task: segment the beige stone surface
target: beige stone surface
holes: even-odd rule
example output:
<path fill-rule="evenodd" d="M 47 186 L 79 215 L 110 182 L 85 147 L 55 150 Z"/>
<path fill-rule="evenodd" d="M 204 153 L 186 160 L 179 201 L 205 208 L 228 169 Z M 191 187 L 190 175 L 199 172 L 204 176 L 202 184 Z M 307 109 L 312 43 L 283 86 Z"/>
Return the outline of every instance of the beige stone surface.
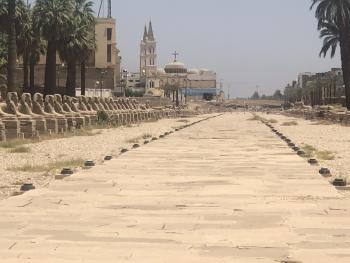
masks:
<path fill-rule="evenodd" d="M 200 117 L 166 119 L 162 119 L 156 122 L 147 122 L 114 128 L 108 129 L 94 130 L 90 133 L 97 133 L 93 136 L 76 136 L 65 138 L 50 140 L 44 140 L 40 142 L 29 144 L 24 146 L 30 149 L 30 153 L 11 153 L 11 149 L 0 148 L 0 200 L 9 196 L 14 192 L 18 191 L 22 183 L 33 182 L 37 188 L 45 187 L 55 178 L 55 174 L 44 172 L 12 171 L 11 168 L 42 165 L 43 166 L 54 163 L 78 159 L 87 160 L 93 160 L 98 163 L 107 155 L 115 155 L 119 153 L 122 148 L 129 147 L 135 142 L 129 142 L 138 137 L 141 143 L 143 141 L 142 136 L 147 135 L 158 136 L 166 131 L 168 131 L 174 127 L 178 127 L 187 124 L 183 121 L 195 121 L 204 117 Z"/>
<path fill-rule="evenodd" d="M 0 262 L 149 262 L 155 263 L 174 262 L 257 262 L 261 263 L 294 261 L 306 263 L 350 262 L 350 200 L 342 196 L 324 179 L 318 175 L 317 168 L 309 166 L 304 160 L 296 155 L 263 124 L 247 120 L 251 115 L 229 114 L 198 124 L 121 156 L 111 161 L 75 175 L 66 180 L 53 183 L 49 188 L 37 190 L 0 202 Z"/>

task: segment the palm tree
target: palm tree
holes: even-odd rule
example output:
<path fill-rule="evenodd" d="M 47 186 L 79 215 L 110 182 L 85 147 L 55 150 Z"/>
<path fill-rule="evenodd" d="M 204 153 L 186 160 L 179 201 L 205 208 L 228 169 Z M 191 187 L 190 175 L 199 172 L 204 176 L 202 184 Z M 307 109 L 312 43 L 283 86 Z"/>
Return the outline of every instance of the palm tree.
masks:
<path fill-rule="evenodd" d="M 16 90 L 16 70 L 17 56 L 16 35 L 16 0 L 8 0 L 8 58 L 7 79 L 8 83 L 7 90 L 8 92 L 12 92 Z"/>
<path fill-rule="evenodd" d="M 60 47 L 60 56 L 67 64 L 67 82 L 66 80 L 67 95 L 71 96 L 75 96 L 76 86 L 76 69 L 79 61 L 82 65 L 81 69 L 82 89 L 83 93 L 85 94 L 85 63 L 91 51 L 95 49 L 95 39 L 93 31 L 94 31 L 94 24 L 95 20 L 92 7 L 94 2 L 87 0 L 74 0 L 74 7 L 72 25 L 61 46 Z"/>
<path fill-rule="evenodd" d="M 337 48 L 339 44 L 340 40 L 340 31 L 338 26 L 334 23 L 327 21 L 326 21 L 321 24 L 320 37 L 321 38 L 323 38 L 323 45 L 319 55 L 325 57 L 330 49 L 331 53 L 330 55 L 332 59 L 335 56 Z"/>
<path fill-rule="evenodd" d="M 40 33 L 43 39 L 47 41 L 46 63 L 45 70 L 45 87 L 44 91 L 45 95 L 54 93 L 56 86 L 56 56 L 58 48 L 58 44 L 65 38 L 66 33 L 71 27 L 73 4 L 73 0 L 37 0 L 33 12 L 33 23 L 35 31 Z"/>
<path fill-rule="evenodd" d="M 26 6 L 25 4 L 21 9 L 20 23 L 21 25 L 18 31 L 17 45 L 18 47 L 18 55 L 22 57 L 23 61 L 23 87 L 25 92 L 29 91 L 28 90 L 28 69 L 30 52 L 29 49 L 31 44 L 31 40 L 33 36 L 33 32 L 31 16 L 31 10 L 30 5 Z"/>
<path fill-rule="evenodd" d="M 319 22 L 318 29 L 321 30 L 321 34 L 324 38 L 324 44 L 320 54 L 325 55 L 330 48 L 331 50 L 331 56 L 335 54 L 336 47 L 339 43 L 342 64 L 343 76 L 345 86 L 346 98 L 346 105 L 349 110 L 350 108 L 350 0 L 312 0 L 311 10 L 316 6 L 315 15 Z"/>
<path fill-rule="evenodd" d="M 95 36 L 94 31 L 93 29 L 88 35 L 86 39 L 87 40 L 83 45 L 82 51 L 80 55 L 81 82 L 81 95 L 85 96 L 86 92 L 86 64 L 88 60 L 93 53 L 96 49 L 97 48 Z"/>
<path fill-rule="evenodd" d="M 39 35 L 34 34 L 32 40 L 31 38 L 31 43 L 29 49 L 29 79 L 30 93 L 33 94 L 35 93 L 35 68 L 36 64 L 40 61 L 40 56 L 45 54 L 46 48 L 46 47 Z"/>

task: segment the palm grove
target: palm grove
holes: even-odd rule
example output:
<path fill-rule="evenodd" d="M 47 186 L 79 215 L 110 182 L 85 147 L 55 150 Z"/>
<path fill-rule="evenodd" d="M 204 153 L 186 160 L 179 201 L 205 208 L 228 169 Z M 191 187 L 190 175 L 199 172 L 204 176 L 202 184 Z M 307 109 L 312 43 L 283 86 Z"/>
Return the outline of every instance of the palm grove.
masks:
<path fill-rule="evenodd" d="M 9 92 L 18 90 L 16 78 L 16 69 L 19 59 L 23 62 L 23 92 L 35 93 L 36 89 L 34 80 L 35 76 L 35 67 L 39 60 L 41 55 L 46 55 L 45 78 L 44 91 L 45 95 L 54 93 L 56 89 L 56 75 L 57 53 L 60 58 L 67 66 L 66 95 L 75 96 L 77 67 L 81 69 L 81 87 L 82 95 L 85 95 L 85 72 L 87 60 L 96 47 L 94 31 L 95 20 L 92 6 L 94 2 L 87 0 L 37 0 L 34 6 L 29 5 L 22 0 L 0 0 L 0 73 L 6 73 L 7 79 L 7 91 Z"/>

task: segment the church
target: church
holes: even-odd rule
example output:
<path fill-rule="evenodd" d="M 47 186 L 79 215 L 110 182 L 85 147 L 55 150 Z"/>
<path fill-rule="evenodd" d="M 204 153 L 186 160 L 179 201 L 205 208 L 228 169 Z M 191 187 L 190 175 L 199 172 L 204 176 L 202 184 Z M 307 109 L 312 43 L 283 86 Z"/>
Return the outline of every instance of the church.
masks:
<path fill-rule="evenodd" d="M 213 99 L 217 94 L 217 87 L 216 72 L 205 69 L 188 69 L 185 64 L 177 60 L 178 53 L 174 52 L 174 60 L 163 67 L 165 68 L 158 68 L 157 45 L 156 39 L 153 31 L 152 22 L 149 22 L 148 28 L 145 26 L 142 40 L 140 46 L 140 79 L 141 87 L 144 87 L 145 96 L 162 96 L 176 98 L 177 102 L 180 100 L 185 100 L 189 97 L 192 99 Z"/>

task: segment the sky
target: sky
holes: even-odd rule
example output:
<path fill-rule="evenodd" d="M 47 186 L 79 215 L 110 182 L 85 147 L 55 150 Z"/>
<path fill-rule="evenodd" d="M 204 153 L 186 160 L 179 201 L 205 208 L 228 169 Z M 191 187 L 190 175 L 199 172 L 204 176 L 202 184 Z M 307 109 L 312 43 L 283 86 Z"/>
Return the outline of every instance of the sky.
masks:
<path fill-rule="evenodd" d="M 117 20 L 117 44 L 122 56 L 122 67 L 130 71 L 138 71 L 139 63 L 139 47 L 145 24 L 152 20 L 154 33 L 158 44 L 158 67 L 162 67 L 173 60 L 172 54 L 175 50 L 180 54 L 178 60 L 186 64 L 187 68 L 206 68 L 217 72 L 218 82 L 222 80 L 226 91 L 230 87 L 230 97 L 244 97 L 251 96 L 257 88 L 260 94 L 272 95 L 276 89 L 282 89 L 290 82 L 296 79 L 299 72 L 324 72 L 333 67 L 340 67 L 339 54 L 333 60 L 328 57 L 324 59 L 318 56 L 322 44 L 317 31 L 317 22 L 314 17 L 314 13 L 309 10 L 311 0 L 186 0 L 112 0 L 112 16 Z M 96 10 L 100 0 L 94 0 Z"/>

